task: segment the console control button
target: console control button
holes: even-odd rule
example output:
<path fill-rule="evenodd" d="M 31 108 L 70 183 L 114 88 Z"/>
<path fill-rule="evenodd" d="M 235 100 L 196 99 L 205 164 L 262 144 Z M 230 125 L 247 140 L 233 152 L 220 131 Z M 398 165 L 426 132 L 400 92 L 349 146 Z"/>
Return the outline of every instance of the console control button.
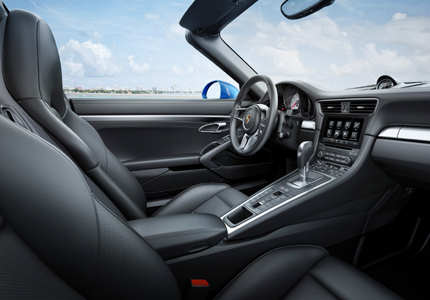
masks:
<path fill-rule="evenodd" d="M 351 158 L 349 157 L 345 157 L 344 161 L 347 165 L 348 164 L 351 162 Z"/>
<path fill-rule="evenodd" d="M 342 138 L 346 139 L 347 137 L 348 139 L 349 132 L 347 131 L 343 131 Z"/>
<path fill-rule="evenodd" d="M 336 130 L 334 134 L 335 139 L 336 138 L 340 136 L 340 130 Z"/>
<path fill-rule="evenodd" d="M 332 133 L 332 129 L 328 129 L 327 132 L 327 137 L 331 137 Z"/>
<path fill-rule="evenodd" d="M 351 137 L 351 138 L 356 139 L 358 135 L 358 132 L 352 132 Z"/>
<path fill-rule="evenodd" d="M 348 130 L 351 126 L 351 122 L 345 122 L 345 129 Z"/>
<path fill-rule="evenodd" d="M 329 123 L 329 127 L 332 128 L 334 126 L 335 122 L 336 121 L 330 121 Z"/>
<path fill-rule="evenodd" d="M 360 127 L 360 122 L 354 122 L 354 127 L 353 128 L 355 129 L 359 129 Z"/>
<path fill-rule="evenodd" d="M 319 158 L 323 158 L 324 156 L 324 152 L 323 151 L 319 151 L 317 155 Z"/>
<path fill-rule="evenodd" d="M 343 121 L 338 121 L 337 124 L 337 128 L 341 128 L 343 123 Z"/>

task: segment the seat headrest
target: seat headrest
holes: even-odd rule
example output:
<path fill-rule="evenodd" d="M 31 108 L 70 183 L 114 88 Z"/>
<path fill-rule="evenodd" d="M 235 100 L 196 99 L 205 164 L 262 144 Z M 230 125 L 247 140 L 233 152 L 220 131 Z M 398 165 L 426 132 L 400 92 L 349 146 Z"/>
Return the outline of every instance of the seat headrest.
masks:
<path fill-rule="evenodd" d="M 7 18 L 5 32 L 3 47 L 3 74 L 6 87 L 13 98 L 18 102 L 24 99 L 41 99 L 60 113 L 61 117 L 64 113 L 66 108 L 64 100 L 61 65 L 58 50 L 53 35 L 49 26 L 38 16 L 30 12 L 16 9 L 18 10 L 12 10 Z"/>

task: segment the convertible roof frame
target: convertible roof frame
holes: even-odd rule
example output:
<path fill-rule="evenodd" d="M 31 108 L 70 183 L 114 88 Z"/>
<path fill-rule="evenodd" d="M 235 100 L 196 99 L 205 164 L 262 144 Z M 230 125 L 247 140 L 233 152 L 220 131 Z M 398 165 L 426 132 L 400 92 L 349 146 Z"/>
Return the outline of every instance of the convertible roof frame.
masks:
<path fill-rule="evenodd" d="M 241 86 L 251 77 L 258 73 L 221 38 L 221 32 L 225 27 L 246 10 L 259 0 L 226 0 L 222 1 L 216 0 L 195 0 L 186 12 L 180 21 L 180 25 L 187 29 L 185 36 L 188 43 L 201 53 L 237 82 Z M 257 99 L 261 98 L 265 92 L 264 88 L 256 84 L 251 91 L 251 96 Z"/>

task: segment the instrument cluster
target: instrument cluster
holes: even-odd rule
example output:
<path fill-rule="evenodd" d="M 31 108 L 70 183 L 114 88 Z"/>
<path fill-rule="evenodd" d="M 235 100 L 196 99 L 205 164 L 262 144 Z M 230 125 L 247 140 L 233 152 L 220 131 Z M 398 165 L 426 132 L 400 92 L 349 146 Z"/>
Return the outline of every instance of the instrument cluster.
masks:
<path fill-rule="evenodd" d="M 291 85 L 289 85 L 284 88 L 282 93 L 283 111 L 291 111 L 292 116 L 301 116 L 307 118 L 313 118 L 314 114 L 314 106 L 307 94 L 296 87 Z"/>

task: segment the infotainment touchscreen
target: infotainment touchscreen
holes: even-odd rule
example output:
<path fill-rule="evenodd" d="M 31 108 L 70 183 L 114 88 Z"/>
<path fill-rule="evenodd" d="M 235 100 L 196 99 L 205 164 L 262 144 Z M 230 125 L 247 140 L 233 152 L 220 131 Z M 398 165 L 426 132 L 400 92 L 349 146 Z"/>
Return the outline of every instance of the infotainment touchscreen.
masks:
<path fill-rule="evenodd" d="M 331 118 L 331 117 L 326 120 L 324 128 L 322 134 L 322 141 L 325 143 L 330 143 L 348 146 L 359 146 L 360 135 L 363 127 L 364 122 L 364 118 L 344 118 L 346 117 L 338 118 Z"/>

